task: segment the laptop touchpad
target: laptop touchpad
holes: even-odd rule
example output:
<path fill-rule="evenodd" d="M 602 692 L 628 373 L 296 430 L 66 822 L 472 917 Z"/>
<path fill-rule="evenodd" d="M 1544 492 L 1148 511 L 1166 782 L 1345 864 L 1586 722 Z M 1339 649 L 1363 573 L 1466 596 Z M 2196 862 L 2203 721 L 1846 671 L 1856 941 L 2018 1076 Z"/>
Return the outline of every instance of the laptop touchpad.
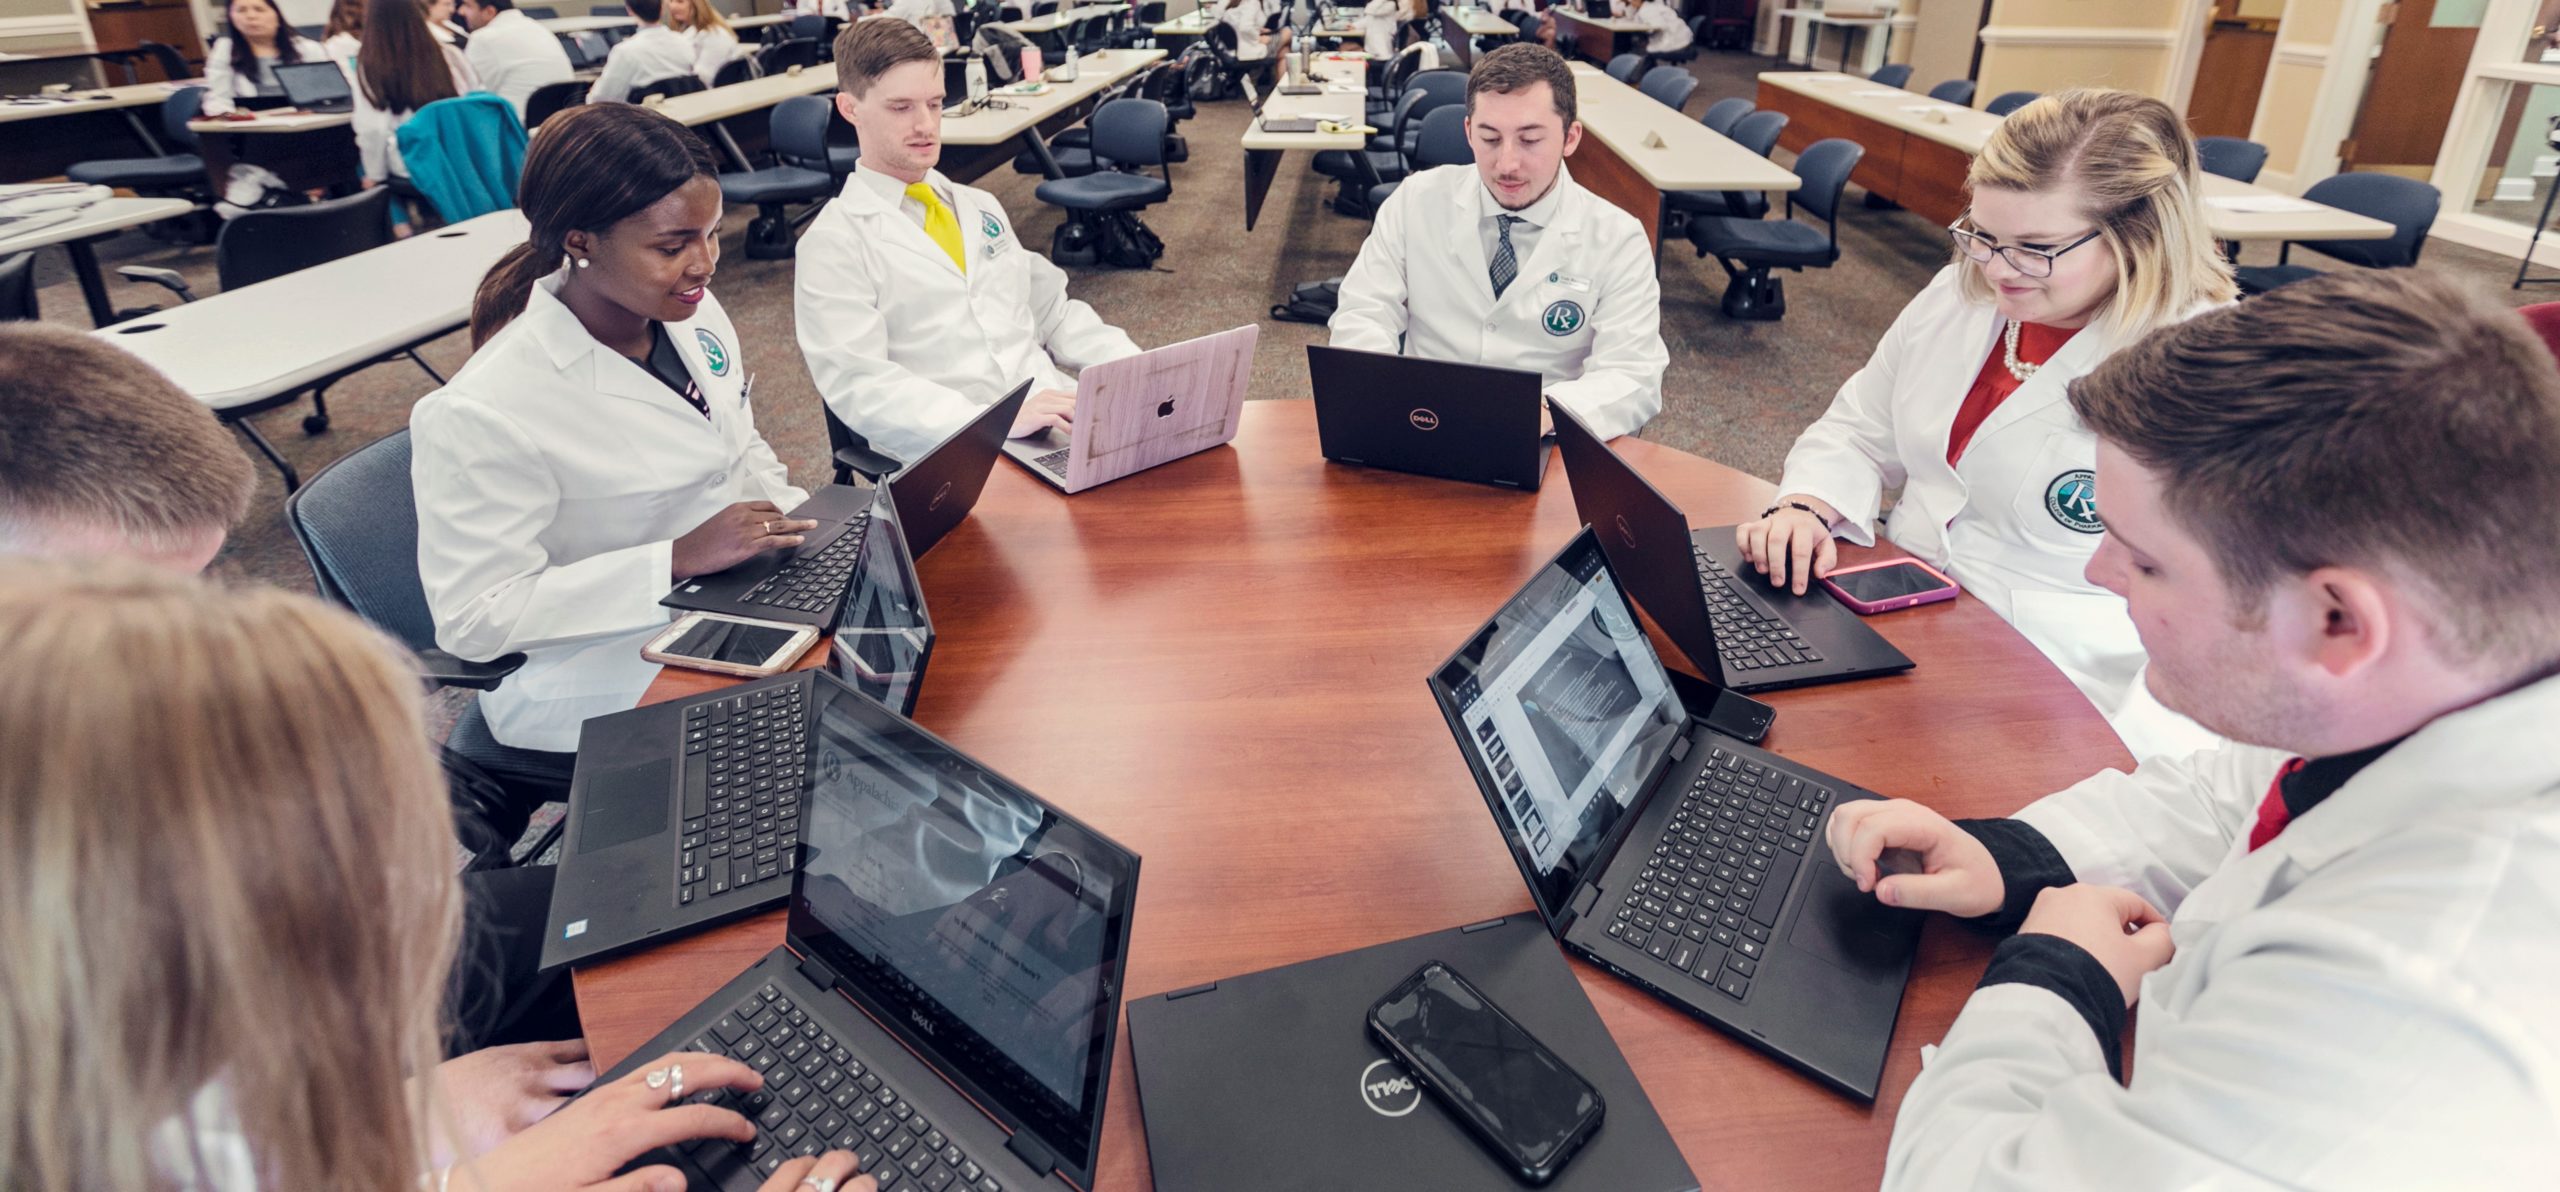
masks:
<path fill-rule="evenodd" d="M 1803 900 L 1787 939 L 1792 947 L 1814 954 L 1847 971 L 1876 980 L 1899 980 L 1902 966 L 1916 945 L 1915 912 L 1883 906 L 1871 895 L 1858 891 L 1854 884 L 1830 865 L 1827 854 L 1811 877 L 1811 888 Z"/>
<path fill-rule="evenodd" d="M 580 820 L 580 856 L 649 837 L 663 830 L 669 814 L 670 762 L 664 758 L 621 767 L 601 774 L 587 788 L 590 798 Z"/>

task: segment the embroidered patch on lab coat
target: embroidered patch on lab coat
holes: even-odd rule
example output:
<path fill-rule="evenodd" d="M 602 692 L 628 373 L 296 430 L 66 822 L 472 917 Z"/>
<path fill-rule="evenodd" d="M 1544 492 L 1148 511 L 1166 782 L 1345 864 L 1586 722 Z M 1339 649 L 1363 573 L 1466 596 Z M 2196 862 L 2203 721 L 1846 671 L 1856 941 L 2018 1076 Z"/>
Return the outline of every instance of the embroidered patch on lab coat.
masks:
<path fill-rule="evenodd" d="M 1584 312 L 1579 304 L 1570 300 L 1559 300 L 1549 305 L 1542 314 L 1543 326 L 1550 335 L 1559 337 L 1572 334 L 1582 326 L 1584 321 Z"/>
<path fill-rule="evenodd" d="M 2045 508 L 2058 524 L 2076 532 L 2087 534 L 2103 534 L 2105 527 L 2099 516 L 2095 492 L 2094 473 L 2087 469 L 2076 469 L 2057 475 L 2049 485 L 2045 497 Z"/>
<path fill-rule="evenodd" d="M 696 332 L 698 345 L 702 351 L 707 367 L 714 376 L 726 376 L 732 363 L 724 343 L 709 329 L 697 328 Z"/>

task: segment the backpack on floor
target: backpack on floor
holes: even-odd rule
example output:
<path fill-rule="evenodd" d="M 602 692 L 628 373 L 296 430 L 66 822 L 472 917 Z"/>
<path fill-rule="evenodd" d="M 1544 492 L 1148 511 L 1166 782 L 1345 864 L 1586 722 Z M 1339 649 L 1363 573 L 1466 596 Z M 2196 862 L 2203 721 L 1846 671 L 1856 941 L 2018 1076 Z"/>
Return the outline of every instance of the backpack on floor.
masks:
<path fill-rule="evenodd" d="M 1319 324 L 1328 323 L 1337 309 L 1342 277 L 1322 281 L 1302 283 L 1293 288 L 1289 300 L 1273 306 L 1269 314 L 1274 320 Z"/>

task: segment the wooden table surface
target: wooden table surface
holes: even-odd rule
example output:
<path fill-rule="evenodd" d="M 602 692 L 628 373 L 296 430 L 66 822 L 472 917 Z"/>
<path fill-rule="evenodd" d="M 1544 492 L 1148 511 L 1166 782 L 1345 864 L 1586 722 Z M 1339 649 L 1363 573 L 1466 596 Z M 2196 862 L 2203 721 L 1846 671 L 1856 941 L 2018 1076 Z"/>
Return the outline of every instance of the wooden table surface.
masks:
<path fill-rule="evenodd" d="M 1532 908 L 1526 890 L 1423 679 L 1578 528 L 1560 463 L 1534 495 L 1323 462 L 1308 402 L 1250 402 L 1236 443 L 1068 499 L 1001 462 L 973 514 L 920 563 L 940 636 L 917 711 L 918 721 L 1144 856 L 1125 990 L 1132 998 Z M 1995 815 L 2127 757 L 2098 715 L 2033 647 L 1977 602 L 1965 598 L 1881 617 L 1874 624 L 1919 664 L 1905 676 L 1782 692 L 1768 748 L 1857 783 L 1927 801 L 1952 815 Z M 1576 972 L 1705 1187 L 1764 1190 L 1872 1187 L 1879 1180 L 1894 1107 L 1918 1070 L 1918 1048 L 1942 1036 L 1987 960 L 1989 944 L 1965 929 L 1933 921 L 1924 938 L 1877 1106 L 1842 1098 L 1619 981 L 1577 961 Z M 595 1062 L 610 1066 L 781 941 L 777 911 L 575 973 Z M 1628 438 L 1618 448 L 1702 526 L 1729 523 L 1766 505 L 1769 484 L 1698 458 Z M 1133 1071 L 1125 1044 L 1115 1062 L 1097 1189 L 1151 1186 Z M 720 686 L 714 676 L 670 671 L 649 692 L 660 700 Z"/>

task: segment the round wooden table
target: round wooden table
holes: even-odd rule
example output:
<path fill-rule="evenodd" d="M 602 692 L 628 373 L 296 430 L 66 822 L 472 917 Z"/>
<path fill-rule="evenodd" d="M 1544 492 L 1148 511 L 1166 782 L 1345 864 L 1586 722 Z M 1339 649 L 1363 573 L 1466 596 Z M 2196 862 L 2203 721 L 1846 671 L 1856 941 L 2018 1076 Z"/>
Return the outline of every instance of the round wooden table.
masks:
<path fill-rule="evenodd" d="M 1324 462 L 1308 402 L 1249 402 L 1236 442 L 1068 499 L 1001 462 L 977 508 L 919 567 L 939 634 L 916 719 L 1144 856 L 1125 989 L 1134 998 L 1533 908 L 1424 678 L 1579 528 L 1560 463 L 1535 495 Z M 2092 706 L 2027 642 L 1980 603 L 1964 598 L 1880 617 L 1873 624 L 1918 663 L 1907 675 L 1775 693 L 1771 750 L 1881 792 L 1920 799 L 1953 816 L 1994 816 L 2128 757 Z M 1942 920 L 1928 927 L 1875 1107 L 1843 1098 L 1593 967 L 1576 962 L 1582 982 L 1701 1181 L 1709 1188 L 1836 1190 L 1878 1183 L 1896 1103 L 1918 1071 L 1918 1048 L 1942 1037 L 1986 962 L 1989 942 Z M 613 1064 L 782 941 L 778 911 L 577 971 L 578 999 L 598 1068 Z M 1616 447 L 1700 526 L 1731 524 L 1768 504 L 1770 484 L 1687 454 L 1626 438 Z M 1116 1055 L 1097 1189 L 1151 1186 L 1126 1035 Z M 722 684 L 715 676 L 667 671 L 648 698 L 671 698 Z"/>

